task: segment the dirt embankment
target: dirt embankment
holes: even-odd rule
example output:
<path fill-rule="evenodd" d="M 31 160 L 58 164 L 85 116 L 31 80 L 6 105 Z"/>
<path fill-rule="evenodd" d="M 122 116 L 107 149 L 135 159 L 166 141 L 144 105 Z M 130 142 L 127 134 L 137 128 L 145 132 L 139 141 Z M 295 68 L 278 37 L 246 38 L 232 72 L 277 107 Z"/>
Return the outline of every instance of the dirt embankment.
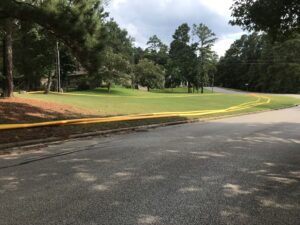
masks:
<path fill-rule="evenodd" d="M 47 102 L 36 100 L 20 98 L 11 98 L 9 99 L 0 99 L 0 124 L 15 124 L 24 123 L 41 122 L 54 120 L 71 119 L 87 117 L 92 117 L 96 115 L 92 111 L 80 109 L 72 106 Z"/>

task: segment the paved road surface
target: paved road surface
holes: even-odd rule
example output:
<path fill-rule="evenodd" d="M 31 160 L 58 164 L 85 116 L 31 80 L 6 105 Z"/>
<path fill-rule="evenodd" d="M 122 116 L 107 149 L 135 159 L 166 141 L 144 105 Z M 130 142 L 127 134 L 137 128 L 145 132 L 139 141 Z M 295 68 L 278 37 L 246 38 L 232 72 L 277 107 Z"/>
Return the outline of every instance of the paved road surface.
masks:
<path fill-rule="evenodd" d="M 300 220 L 300 107 L 297 108 L 219 120 L 211 122 L 170 127 L 104 138 L 95 138 L 67 142 L 63 144 L 52 145 L 35 153 L 19 156 L 1 157 L 0 162 L 0 225 L 79 225 L 129 225 L 142 224 L 187 225 L 213 224 L 218 225 L 228 224 L 271 225 L 298 225 Z"/>
<path fill-rule="evenodd" d="M 239 90 L 225 88 L 219 87 L 214 87 L 214 92 L 218 93 L 231 94 L 241 94 L 250 93 L 252 92 L 247 92 Z M 261 93 L 264 94 L 268 95 L 283 96 L 287 96 L 296 98 L 300 98 L 300 94 L 275 94 L 265 93 Z M 211 87 L 205 87 L 209 90 L 211 90 Z"/>
<path fill-rule="evenodd" d="M 243 94 L 248 93 L 243 91 L 237 90 L 224 88 L 218 87 L 214 87 L 214 92 L 228 94 Z M 209 90 L 211 90 L 211 87 L 208 87 L 210 88 L 206 88 Z"/>

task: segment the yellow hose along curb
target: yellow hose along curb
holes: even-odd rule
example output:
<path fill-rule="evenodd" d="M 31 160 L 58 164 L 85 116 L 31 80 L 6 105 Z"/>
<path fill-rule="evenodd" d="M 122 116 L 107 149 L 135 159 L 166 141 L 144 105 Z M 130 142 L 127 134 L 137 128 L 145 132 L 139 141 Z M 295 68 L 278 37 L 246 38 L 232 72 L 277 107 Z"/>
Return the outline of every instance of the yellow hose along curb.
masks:
<path fill-rule="evenodd" d="M 171 117 L 198 116 L 208 115 L 222 113 L 239 111 L 251 108 L 262 105 L 269 104 L 272 100 L 268 97 L 255 95 L 251 95 L 257 97 L 257 100 L 230 107 L 226 109 L 212 110 L 191 111 L 187 112 L 166 112 L 146 114 L 141 114 L 122 116 L 118 116 L 103 118 L 91 118 L 68 120 L 56 121 L 36 123 L 26 124 L 6 124 L 0 125 L 0 130 L 7 130 L 20 129 L 40 127 L 57 126 L 66 125 L 89 124 L 104 123 L 113 122 L 132 121 L 137 120 L 152 119 L 167 118 Z"/>

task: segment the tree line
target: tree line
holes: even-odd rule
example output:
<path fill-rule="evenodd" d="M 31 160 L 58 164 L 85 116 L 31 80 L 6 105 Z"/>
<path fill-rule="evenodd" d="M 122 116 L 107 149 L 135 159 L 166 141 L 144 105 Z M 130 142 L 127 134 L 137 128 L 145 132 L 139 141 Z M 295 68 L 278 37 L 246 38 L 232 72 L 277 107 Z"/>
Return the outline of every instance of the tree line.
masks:
<path fill-rule="evenodd" d="M 11 0 L 3 0 L 0 4 L 0 14 L 2 19 L 0 26 L 0 36 L 2 40 L 1 69 L 1 75 L 0 79 L 3 95 L 7 97 L 11 96 L 14 90 L 39 90 L 41 86 L 41 79 L 47 80 L 45 86 L 47 94 L 55 85 L 53 81 L 57 76 L 56 62 L 57 58 L 56 46 L 59 41 L 61 79 L 63 85 L 67 83 L 68 75 L 82 67 L 86 70 L 89 76 L 80 80 L 77 87 L 82 89 L 93 88 L 106 84 L 109 91 L 112 84 L 119 84 L 134 88 L 144 85 L 149 90 L 154 88 L 175 87 L 186 84 L 189 92 L 202 90 L 208 82 L 210 75 L 215 71 L 217 59 L 216 55 L 211 49 L 216 39 L 214 33 L 204 24 L 194 25 L 191 29 L 188 24 L 183 24 L 175 31 L 171 45 L 167 46 L 155 35 L 149 38 L 146 50 L 134 46 L 134 39 L 112 19 L 104 11 L 102 2 L 98 0 L 65 0 L 61 1 L 49 0 L 42 1 L 28 0 L 22 2 Z M 197 41 L 192 43 L 191 36 Z"/>
<path fill-rule="evenodd" d="M 275 0 L 236 0 L 232 7 L 232 17 L 231 24 L 240 26 L 252 34 L 243 36 L 232 44 L 225 56 L 220 59 L 216 76 L 217 84 L 227 87 L 262 92 L 287 93 L 300 93 L 300 7 L 299 0 L 291 0 L 287 1 Z"/>
<path fill-rule="evenodd" d="M 91 89 L 105 85 L 109 92 L 112 85 L 116 84 L 131 88 L 145 87 L 149 90 L 157 88 L 172 88 L 180 86 L 186 86 L 188 92 L 199 91 L 204 92 L 204 86 L 213 85 L 214 81 L 221 86 L 254 91 L 295 93 L 300 91 L 300 56 L 299 17 L 300 7 L 297 0 L 286 1 L 274 0 L 236 0 L 232 7 L 232 18 L 231 24 L 240 26 L 251 33 L 234 42 L 224 56 L 220 58 L 211 50 L 217 38 L 212 30 L 204 24 L 194 24 L 191 28 L 186 22 L 179 26 L 175 31 L 169 46 L 162 42 L 156 34 L 150 37 L 145 49 L 134 46 L 134 39 L 112 19 L 104 9 L 103 2 L 99 0 L 27 0 L 23 1 L 11 0 L 0 0 L 0 35 L 2 51 L 0 51 L 0 90 L 3 96 L 8 97 L 13 96 L 13 90 L 40 90 L 44 87 L 46 94 L 57 87 L 57 78 L 60 73 L 63 88 L 67 87 L 69 75 L 83 68 L 88 75 L 80 79 L 77 83 L 77 89 Z M 58 51 L 59 50 L 60 67 L 57 69 Z M 42 80 L 47 81 L 42 84 Z"/>
<path fill-rule="evenodd" d="M 285 40 L 278 42 L 271 42 L 269 35 L 255 33 L 248 35 L 244 35 L 234 43 L 226 53 L 226 55 L 219 60 L 216 78 L 217 85 L 227 87 L 251 91 L 277 93 L 300 93 L 300 37 L 299 33 L 295 33 Z"/>

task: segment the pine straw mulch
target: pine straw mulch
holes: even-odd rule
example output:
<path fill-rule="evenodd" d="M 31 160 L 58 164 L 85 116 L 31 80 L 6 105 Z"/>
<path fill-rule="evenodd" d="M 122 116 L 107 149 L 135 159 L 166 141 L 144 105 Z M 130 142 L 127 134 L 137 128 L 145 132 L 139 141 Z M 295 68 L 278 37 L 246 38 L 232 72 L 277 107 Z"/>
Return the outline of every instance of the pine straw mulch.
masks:
<path fill-rule="evenodd" d="M 96 116 L 91 110 L 86 110 L 67 105 L 52 103 L 42 101 L 15 97 L 15 98 L 4 99 L 0 99 L 0 124 L 14 124 L 29 123 L 50 121 L 54 120 L 73 119 L 89 117 Z"/>

